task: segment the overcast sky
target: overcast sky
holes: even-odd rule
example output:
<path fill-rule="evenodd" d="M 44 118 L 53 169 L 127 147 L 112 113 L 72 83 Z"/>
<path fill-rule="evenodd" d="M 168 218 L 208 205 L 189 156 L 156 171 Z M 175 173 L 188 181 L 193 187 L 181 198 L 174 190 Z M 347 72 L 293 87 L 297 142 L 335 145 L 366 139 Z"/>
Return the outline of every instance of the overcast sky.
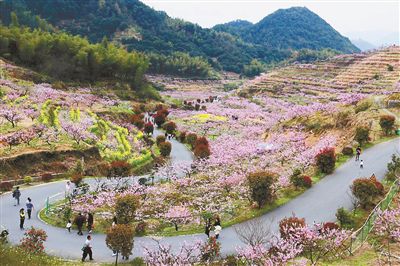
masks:
<path fill-rule="evenodd" d="M 399 28 L 400 20 L 399 11 L 400 5 L 398 0 L 367 1 L 349 0 L 350 1 L 340 0 L 333 1 L 327 0 L 306 0 L 302 1 L 280 0 L 168 0 L 143 0 L 141 1 L 157 10 L 165 11 L 169 16 L 186 20 L 200 25 L 204 27 L 211 27 L 217 24 L 239 19 L 247 20 L 254 23 L 257 22 L 267 15 L 281 8 L 288 8 L 294 6 L 304 6 L 316 13 L 342 34 L 352 39 L 361 38 L 376 45 L 380 45 L 386 42 L 398 42 L 399 36 Z"/>

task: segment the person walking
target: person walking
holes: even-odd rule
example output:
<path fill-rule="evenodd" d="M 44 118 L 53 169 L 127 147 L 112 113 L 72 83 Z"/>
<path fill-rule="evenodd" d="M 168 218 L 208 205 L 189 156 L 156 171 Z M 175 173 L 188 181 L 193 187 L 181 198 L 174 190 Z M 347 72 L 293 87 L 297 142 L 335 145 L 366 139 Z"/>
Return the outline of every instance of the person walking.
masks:
<path fill-rule="evenodd" d="M 24 229 L 25 213 L 24 208 L 21 208 L 19 212 L 20 220 L 20 229 L 22 230 Z"/>
<path fill-rule="evenodd" d="M 75 218 L 74 222 L 77 226 L 78 230 L 78 235 L 83 235 L 82 230 L 83 224 L 84 224 L 86 219 L 85 218 L 80 212 L 76 218 Z"/>
<path fill-rule="evenodd" d="M 88 213 L 87 225 L 88 233 L 90 234 L 92 233 L 92 229 L 94 222 L 94 218 L 92 213 Z"/>
<path fill-rule="evenodd" d="M 115 227 L 117 224 L 117 217 L 115 216 L 114 215 L 112 225 L 110 226 Z M 112 253 L 113 258 L 115 256 L 117 256 L 117 251 L 113 250 L 113 255 Z"/>
<path fill-rule="evenodd" d="M 356 159 L 354 160 L 359 161 L 360 156 L 361 152 L 361 148 L 359 147 L 357 147 L 356 152 Z"/>
<path fill-rule="evenodd" d="M 70 234 L 71 231 L 72 223 L 70 219 L 69 218 L 66 226 L 66 228 Z"/>
<path fill-rule="evenodd" d="M 211 222 L 209 218 L 206 223 L 205 229 L 205 233 L 209 239 L 210 236 L 211 228 Z"/>
<path fill-rule="evenodd" d="M 220 232 L 222 231 L 222 227 L 220 225 L 216 225 L 214 228 L 214 230 L 215 238 L 218 239 L 219 237 Z"/>
<path fill-rule="evenodd" d="M 20 205 L 20 199 L 21 193 L 19 189 L 19 187 L 18 185 L 14 191 L 13 190 L 12 197 L 16 200 L 16 204 L 13 205 L 15 206 Z"/>
<path fill-rule="evenodd" d="M 88 255 L 89 255 L 89 259 L 92 260 L 93 260 L 92 253 L 91 236 L 89 235 L 88 235 L 84 245 L 82 249 L 83 253 L 82 258 L 82 262 L 84 262 L 87 256 Z"/>
<path fill-rule="evenodd" d="M 363 169 L 364 167 L 364 163 L 362 159 L 360 162 L 360 169 Z"/>
<path fill-rule="evenodd" d="M 70 197 L 71 195 L 71 185 L 70 181 L 67 181 L 65 189 L 65 197 Z"/>
<path fill-rule="evenodd" d="M 28 217 L 28 219 L 31 219 L 31 214 L 34 207 L 34 204 L 33 206 L 32 201 L 30 197 L 28 197 L 26 204 L 27 211 Z"/>

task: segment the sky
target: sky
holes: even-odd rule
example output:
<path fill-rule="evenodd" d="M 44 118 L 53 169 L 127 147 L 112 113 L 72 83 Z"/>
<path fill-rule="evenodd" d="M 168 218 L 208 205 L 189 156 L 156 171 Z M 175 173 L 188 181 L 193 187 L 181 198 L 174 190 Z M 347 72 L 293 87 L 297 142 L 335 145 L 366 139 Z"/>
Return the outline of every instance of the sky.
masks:
<path fill-rule="evenodd" d="M 352 39 L 362 39 L 376 46 L 382 45 L 395 42 L 399 43 L 400 13 L 400 0 L 385 0 L 379 1 L 363 0 L 338 0 L 334 1 L 328 0 L 305 0 L 301 1 L 285 0 L 143 0 L 141 1 L 157 10 L 164 11 L 170 16 L 176 18 L 180 18 L 200 25 L 208 28 L 221 23 L 225 23 L 237 19 L 241 19 L 256 23 L 264 17 L 281 8 L 288 8 L 294 6 L 303 6 L 308 8 L 317 14 L 343 35 Z"/>

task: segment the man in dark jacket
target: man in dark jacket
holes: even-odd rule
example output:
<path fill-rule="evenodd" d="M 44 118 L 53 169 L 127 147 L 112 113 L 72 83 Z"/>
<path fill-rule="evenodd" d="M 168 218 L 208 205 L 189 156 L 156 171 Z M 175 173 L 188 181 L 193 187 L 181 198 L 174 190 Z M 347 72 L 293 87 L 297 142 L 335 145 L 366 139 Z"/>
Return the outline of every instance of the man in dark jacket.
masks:
<path fill-rule="evenodd" d="M 92 233 L 92 229 L 94 221 L 94 218 L 92 213 L 88 213 L 87 225 L 88 233 L 90 234 Z"/>
<path fill-rule="evenodd" d="M 20 205 L 20 199 L 21 193 L 19 189 L 19 186 L 17 186 L 15 190 L 14 190 L 12 194 L 13 198 L 15 198 L 16 202 L 17 203 L 13 206 Z"/>
<path fill-rule="evenodd" d="M 80 212 L 76 218 L 75 217 L 74 223 L 77 225 L 78 229 L 78 233 L 76 234 L 80 235 L 83 235 L 82 230 L 83 224 L 84 224 L 86 220 L 85 216 L 83 216 Z"/>

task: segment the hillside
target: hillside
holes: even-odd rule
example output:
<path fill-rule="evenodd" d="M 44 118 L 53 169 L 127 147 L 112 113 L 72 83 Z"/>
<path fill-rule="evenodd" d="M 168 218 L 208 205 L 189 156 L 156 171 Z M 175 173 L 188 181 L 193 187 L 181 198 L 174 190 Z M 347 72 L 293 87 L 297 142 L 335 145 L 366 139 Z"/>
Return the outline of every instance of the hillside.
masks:
<path fill-rule="evenodd" d="M 241 21 L 222 27 L 218 30 L 212 29 L 205 29 L 195 24 L 177 19 L 170 18 L 166 13 L 156 11 L 137 0 L 105 0 L 101 1 L 93 0 L 86 1 L 72 0 L 43 0 L 39 1 L 17 0 L 6 0 L 0 2 L 1 15 L 0 19 L 7 25 L 10 21 L 10 11 L 16 11 L 21 24 L 30 25 L 35 24 L 35 14 L 39 16 L 58 28 L 63 29 L 71 33 L 86 36 L 93 42 L 100 42 L 105 35 L 109 39 L 122 44 L 129 49 L 167 54 L 179 51 L 188 53 L 193 56 L 201 56 L 207 59 L 214 68 L 230 71 L 241 72 L 244 65 L 248 64 L 252 59 L 256 58 L 266 63 L 276 62 L 288 58 L 291 54 L 291 49 L 309 48 L 314 49 L 330 48 L 345 52 L 353 52 L 358 50 L 348 40 L 339 34 L 325 22 L 309 10 L 298 8 L 278 11 L 254 25 Z M 238 35 L 238 31 L 246 32 Z M 304 31 L 298 30 L 304 26 Z M 319 25 L 317 28 L 309 27 Z"/>
<path fill-rule="evenodd" d="M 287 9 L 281 9 L 267 16 L 254 25 L 248 22 L 240 21 L 236 21 L 215 26 L 215 30 L 228 32 L 239 36 L 244 40 L 248 42 L 278 49 L 294 49 L 296 50 L 305 48 L 317 50 L 329 48 L 348 53 L 356 52 L 360 50 L 351 43 L 349 39 L 341 35 L 331 26 L 316 14 L 304 7 L 294 7 Z"/>

